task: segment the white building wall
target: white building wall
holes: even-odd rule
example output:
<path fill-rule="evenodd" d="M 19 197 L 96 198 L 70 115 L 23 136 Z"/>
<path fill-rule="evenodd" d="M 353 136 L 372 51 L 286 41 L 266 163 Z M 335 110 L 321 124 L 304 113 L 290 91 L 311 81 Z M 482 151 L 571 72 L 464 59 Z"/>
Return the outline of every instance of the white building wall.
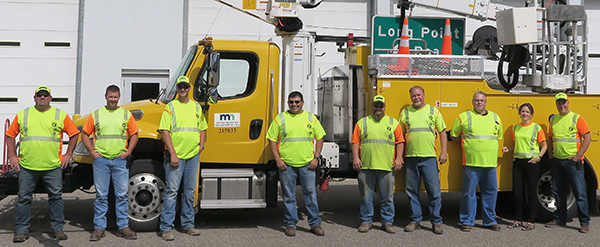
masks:
<path fill-rule="evenodd" d="M 182 56 L 182 49 L 184 13 L 183 0 L 172 0 L 166 1 L 150 0 L 104 0 L 102 1 L 85 1 L 85 10 L 83 34 L 82 94 L 81 107 L 81 113 L 86 114 L 105 105 L 104 93 L 107 86 L 113 84 L 124 87 L 121 77 L 121 69 L 166 69 L 175 70 Z"/>

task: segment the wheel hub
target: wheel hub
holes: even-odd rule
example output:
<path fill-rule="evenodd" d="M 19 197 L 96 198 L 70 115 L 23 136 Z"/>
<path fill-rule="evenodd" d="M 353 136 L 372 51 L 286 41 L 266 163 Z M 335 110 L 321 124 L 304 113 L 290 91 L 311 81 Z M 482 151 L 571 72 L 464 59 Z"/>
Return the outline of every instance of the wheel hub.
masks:
<path fill-rule="evenodd" d="M 141 173 L 135 175 L 129 179 L 129 186 L 128 190 L 129 200 L 129 209 L 128 211 L 130 219 L 138 221 L 148 221 L 160 216 L 162 209 L 162 203 L 165 190 L 165 186 L 164 182 L 153 174 L 147 173 Z"/>

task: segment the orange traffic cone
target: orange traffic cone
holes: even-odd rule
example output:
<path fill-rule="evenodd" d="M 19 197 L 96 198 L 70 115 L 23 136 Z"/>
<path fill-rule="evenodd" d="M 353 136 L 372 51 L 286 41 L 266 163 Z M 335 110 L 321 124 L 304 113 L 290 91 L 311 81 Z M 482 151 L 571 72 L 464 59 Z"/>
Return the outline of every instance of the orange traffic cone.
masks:
<path fill-rule="evenodd" d="M 404 18 L 404 20 L 401 33 L 401 40 L 400 42 L 398 54 L 410 54 L 409 40 L 408 31 L 408 18 Z"/>
<path fill-rule="evenodd" d="M 409 40 L 408 31 L 408 18 L 404 18 L 401 34 L 401 39 L 399 45 L 398 54 L 402 54 L 405 55 L 410 54 Z M 387 67 L 395 74 L 399 74 L 404 75 L 408 74 L 409 66 L 410 59 L 406 57 L 400 57 L 396 59 L 396 64 Z"/>
<path fill-rule="evenodd" d="M 441 55 L 452 55 L 452 39 L 450 21 L 449 19 L 446 19 L 445 27 L 444 31 L 443 42 L 441 51 Z"/>

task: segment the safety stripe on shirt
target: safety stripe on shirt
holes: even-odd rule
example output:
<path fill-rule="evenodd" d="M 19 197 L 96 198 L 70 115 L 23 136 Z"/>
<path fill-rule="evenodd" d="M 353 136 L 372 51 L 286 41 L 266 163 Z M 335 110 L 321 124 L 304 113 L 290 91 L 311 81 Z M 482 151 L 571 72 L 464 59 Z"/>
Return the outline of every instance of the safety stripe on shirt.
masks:
<path fill-rule="evenodd" d="M 172 127 L 170 131 L 170 133 L 180 132 L 185 131 L 196 132 L 201 133 L 201 131 L 199 127 L 199 122 L 197 122 L 197 126 L 196 128 L 190 127 L 186 127 L 178 128 L 177 126 L 175 110 L 174 106 L 171 101 L 169 104 L 168 102 L 168 104 L 171 111 L 172 119 Z M 193 102 L 195 105 L 197 114 L 199 114 L 200 108 L 198 103 L 194 102 Z"/>
<path fill-rule="evenodd" d="M 576 133 L 571 134 L 571 138 L 554 138 L 553 141 L 556 142 L 581 142 L 581 140 L 580 139 L 576 137 Z M 572 125 L 575 126 L 577 125 L 577 120 L 579 116 L 579 114 L 574 113 L 572 121 Z M 554 125 L 555 115 L 553 115 L 550 120 L 552 126 Z"/>
<path fill-rule="evenodd" d="M 284 138 L 279 141 L 281 142 L 312 142 L 313 140 L 313 138 L 305 137 L 299 137 L 295 138 Z"/>
<path fill-rule="evenodd" d="M 120 135 L 104 135 L 101 133 L 102 131 L 100 127 L 100 123 L 99 114 L 100 109 L 93 111 L 94 117 L 94 124 L 96 131 L 96 139 L 123 139 L 127 140 L 127 135 L 128 134 L 124 133 Z M 129 111 L 125 109 L 124 110 L 123 120 L 128 121 L 128 115 Z"/>
<path fill-rule="evenodd" d="M 495 140 L 498 138 L 494 135 L 495 136 L 483 135 L 473 135 L 472 123 L 472 119 L 471 112 L 469 111 L 467 111 L 468 126 L 468 130 L 467 131 L 468 135 L 466 135 L 462 138 L 467 139 L 482 139 L 491 140 Z M 498 120 L 497 114 L 492 112 L 494 117 L 494 121 L 497 122 Z"/>
<path fill-rule="evenodd" d="M 21 139 L 20 140 L 21 142 L 28 141 L 47 141 L 58 142 L 62 142 L 62 138 L 56 137 L 56 129 L 53 130 L 53 135 L 52 137 L 42 136 L 29 136 L 27 135 L 28 127 L 28 122 L 29 109 L 31 108 L 26 108 L 24 112 L 23 128 L 24 128 L 23 134 Z M 60 112 L 61 111 L 54 107 L 55 111 L 55 119 L 57 122 L 60 118 Z"/>
<path fill-rule="evenodd" d="M 280 116 L 281 127 L 282 133 L 282 138 L 278 141 L 281 142 L 312 142 L 314 138 L 308 137 L 288 138 L 286 138 L 287 134 L 284 115 L 283 112 Z M 313 123 L 313 114 L 307 112 L 308 116 L 309 123 Z"/>
<path fill-rule="evenodd" d="M 375 139 L 367 139 L 365 140 L 361 140 L 360 144 L 370 143 L 387 144 L 393 146 L 395 146 L 395 143 L 391 141 L 387 140 Z"/>

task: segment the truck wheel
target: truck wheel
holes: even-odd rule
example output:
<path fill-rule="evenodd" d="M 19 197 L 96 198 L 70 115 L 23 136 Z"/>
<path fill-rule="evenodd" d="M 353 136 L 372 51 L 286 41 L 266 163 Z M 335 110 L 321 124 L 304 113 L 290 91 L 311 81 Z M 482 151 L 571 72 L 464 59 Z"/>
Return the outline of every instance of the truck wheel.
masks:
<path fill-rule="evenodd" d="M 539 175 L 537 186 L 537 197 L 538 201 L 537 220 L 541 222 L 549 222 L 553 220 L 553 212 L 557 209 L 556 200 L 552 188 L 552 173 L 551 175 L 549 160 L 545 160 L 540 166 L 540 170 Z M 566 221 L 570 221 L 576 214 L 577 206 L 575 197 L 569 185 L 569 193 L 567 196 L 567 217 Z"/>
<path fill-rule="evenodd" d="M 128 190 L 129 202 L 129 227 L 135 231 L 156 231 L 159 225 L 163 202 L 163 197 L 165 192 L 164 173 L 162 162 L 150 159 L 140 159 L 133 162 L 129 171 L 129 186 Z"/>

